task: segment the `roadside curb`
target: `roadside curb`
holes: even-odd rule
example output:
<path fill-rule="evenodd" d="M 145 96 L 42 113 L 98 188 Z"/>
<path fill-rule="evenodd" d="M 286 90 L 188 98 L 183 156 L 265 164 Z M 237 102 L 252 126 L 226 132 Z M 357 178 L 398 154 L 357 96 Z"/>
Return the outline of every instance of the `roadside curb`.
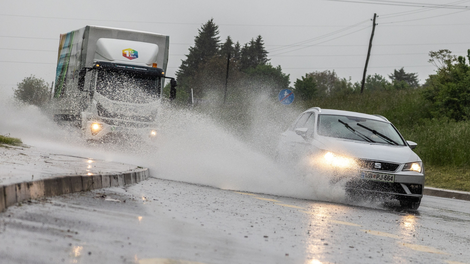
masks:
<path fill-rule="evenodd" d="M 0 185 L 0 213 L 10 206 L 32 199 L 36 199 L 44 197 L 50 197 L 65 194 L 112 187 L 124 186 L 138 183 L 149 178 L 149 168 L 143 168 L 127 172 L 97 175 L 84 175 L 62 176 L 40 180 L 18 183 L 7 185 Z"/>
<path fill-rule="evenodd" d="M 436 188 L 430 187 L 425 187 L 424 190 L 423 194 L 426 195 L 441 197 L 446 198 L 456 199 L 470 201 L 470 192 L 458 191 L 449 190 Z"/>

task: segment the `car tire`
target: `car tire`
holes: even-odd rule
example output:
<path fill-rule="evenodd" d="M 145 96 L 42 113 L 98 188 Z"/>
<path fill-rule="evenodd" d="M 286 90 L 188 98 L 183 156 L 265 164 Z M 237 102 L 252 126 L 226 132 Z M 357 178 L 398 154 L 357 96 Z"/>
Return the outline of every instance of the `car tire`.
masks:
<path fill-rule="evenodd" d="M 409 209 L 416 210 L 419 208 L 421 200 L 421 198 L 417 199 L 406 199 L 400 200 L 400 204 L 401 208 L 405 209 Z"/>

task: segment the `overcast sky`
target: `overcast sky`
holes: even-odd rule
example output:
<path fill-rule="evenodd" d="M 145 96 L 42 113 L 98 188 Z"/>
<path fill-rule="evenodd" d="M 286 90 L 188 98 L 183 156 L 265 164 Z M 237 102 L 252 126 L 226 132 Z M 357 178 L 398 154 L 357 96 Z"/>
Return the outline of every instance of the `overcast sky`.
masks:
<path fill-rule="evenodd" d="M 378 15 L 368 74 L 378 73 L 385 76 L 402 67 L 408 72 L 416 72 L 422 83 L 436 68 L 428 62 L 430 50 L 448 49 L 457 55 L 466 55 L 470 45 L 470 1 L 430 0 L 375 1 L 363 0 L 339 1 L 317 0 L 240 0 L 236 1 L 206 0 L 176 0 L 168 1 L 146 0 L 82 0 L 78 1 L 34 0 L 2 1 L 0 18 L 0 96 L 12 94 L 12 89 L 24 78 L 31 75 L 44 79 L 49 84 L 54 81 L 59 35 L 89 25 L 95 25 L 140 30 L 170 35 L 170 55 L 167 76 L 173 76 L 188 52 L 188 48 L 194 45 L 194 38 L 202 24 L 212 18 L 219 27 L 220 37 L 223 42 L 229 36 L 242 45 L 261 34 L 273 66 L 280 65 L 285 73 L 290 74 L 291 83 L 310 72 L 316 71 L 333 70 L 342 78 L 351 78 L 354 83 L 361 80 L 371 33 L 374 12 Z"/>

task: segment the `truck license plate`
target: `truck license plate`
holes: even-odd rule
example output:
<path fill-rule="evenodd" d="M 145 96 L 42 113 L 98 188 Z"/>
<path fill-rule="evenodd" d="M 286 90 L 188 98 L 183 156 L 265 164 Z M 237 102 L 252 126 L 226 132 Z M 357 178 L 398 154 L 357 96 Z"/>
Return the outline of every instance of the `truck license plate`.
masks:
<path fill-rule="evenodd" d="M 395 175 L 378 173 L 368 172 L 361 172 L 361 178 L 366 180 L 370 180 L 384 182 L 394 182 L 395 180 Z"/>

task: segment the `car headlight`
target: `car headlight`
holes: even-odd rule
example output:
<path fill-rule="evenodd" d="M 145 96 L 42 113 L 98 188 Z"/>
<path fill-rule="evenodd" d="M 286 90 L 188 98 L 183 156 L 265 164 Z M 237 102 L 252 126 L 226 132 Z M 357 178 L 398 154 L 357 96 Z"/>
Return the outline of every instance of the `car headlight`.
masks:
<path fill-rule="evenodd" d="M 326 152 L 323 156 L 324 163 L 329 166 L 336 168 L 353 168 L 357 166 L 356 160 L 352 158 L 337 155 L 331 152 Z"/>
<path fill-rule="evenodd" d="M 405 171 L 409 171 L 422 172 L 422 162 L 413 162 L 409 163 L 406 163 L 403 168 L 402 170 Z"/>

